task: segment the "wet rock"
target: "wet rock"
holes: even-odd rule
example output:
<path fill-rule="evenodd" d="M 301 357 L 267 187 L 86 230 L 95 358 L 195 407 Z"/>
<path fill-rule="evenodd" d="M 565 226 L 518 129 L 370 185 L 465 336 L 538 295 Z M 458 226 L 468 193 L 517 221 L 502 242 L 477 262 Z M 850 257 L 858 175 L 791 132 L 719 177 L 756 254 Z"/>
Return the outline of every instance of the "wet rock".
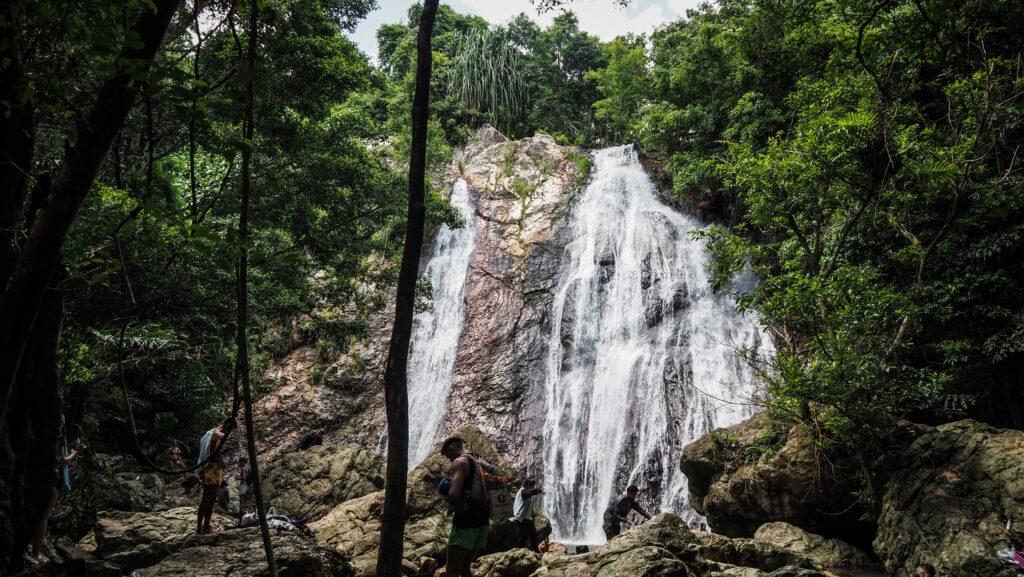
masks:
<path fill-rule="evenodd" d="M 307 450 L 287 453 L 268 465 L 263 476 L 263 487 L 268 503 L 277 509 L 279 513 L 300 518 L 308 522 L 318 519 L 340 503 L 383 489 L 385 461 L 383 456 L 366 450 L 354 443 L 342 446 L 318 445 Z"/>
<path fill-rule="evenodd" d="M 557 556 L 545 555 L 542 559 L 544 566 L 535 572 L 532 577 L 567 577 L 585 576 L 602 577 L 685 577 L 695 573 L 693 568 L 703 566 L 697 556 L 699 548 L 695 537 L 680 518 L 672 514 L 664 513 L 656 516 L 639 527 L 617 536 L 604 546 L 592 552 L 573 556 Z"/>
<path fill-rule="evenodd" d="M 795 566 L 805 568 L 813 567 L 812 561 L 803 555 L 766 542 L 745 538 L 729 538 L 715 533 L 705 532 L 697 532 L 697 537 L 700 544 L 700 556 L 709 561 L 713 561 L 730 565 L 754 568 L 767 572 L 777 570 L 787 566 Z"/>
<path fill-rule="evenodd" d="M 818 567 L 831 568 L 861 568 L 871 566 L 875 564 L 870 555 L 851 545 L 840 540 L 826 538 L 786 523 L 776 522 L 763 525 L 756 531 L 754 537 L 755 541 L 766 542 L 809 559 Z"/>
<path fill-rule="evenodd" d="M 473 574 L 477 577 L 528 577 L 541 566 L 541 556 L 537 553 L 525 549 L 519 548 L 503 552 L 482 556 L 473 564 Z"/>
<path fill-rule="evenodd" d="M 875 527 L 873 518 L 856 496 L 858 468 L 834 455 L 827 464 L 816 450 L 813 437 L 799 425 L 785 430 L 774 429 L 766 415 L 760 414 L 736 425 L 714 431 L 684 448 L 681 467 L 689 482 L 690 502 L 696 511 L 706 516 L 711 527 L 715 532 L 734 537 L 750 537 L 764 523 L 782 521 L 828 537 L 835 537 L 857 544 L 870 543 Z"/>
<path fill-rule="evenodd" d="M 960 421 L 938 427 L 924 434 L 903 451 L 899 468 L 887 482 L 874 548 L 891 574 L 903 571 L 912 574 L 919 563 L 928 562 L 936 566 L 938 575 L 1009 577 L 1016 574 L 1012 567 L 1003 565 L 993 551 L 1011 546 L 1012 541 L 1020 539 L 1024 525 L 1024 431 L 998 430 L 973 421 Z"/>
<path fill-rule="evenodd" d="M 821 573 L 815 570 L 799 567 L 791 566 L 787 566 L 767 574 L 763 577 L 826 577 Z"/>

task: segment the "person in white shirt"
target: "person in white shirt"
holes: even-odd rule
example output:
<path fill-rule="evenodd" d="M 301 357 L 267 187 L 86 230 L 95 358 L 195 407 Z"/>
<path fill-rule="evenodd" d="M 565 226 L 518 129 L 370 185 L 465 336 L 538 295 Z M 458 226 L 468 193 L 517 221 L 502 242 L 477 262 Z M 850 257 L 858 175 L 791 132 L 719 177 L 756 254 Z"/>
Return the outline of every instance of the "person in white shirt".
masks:
<path fill-rule="evenodd" d="M 509 519 L 517 523 L 519 530 L 519 547 L 529 548 L 531 551 L 538 552 L 538 537 L 534 520 L 534 502 L 536 495 L 543 495 L 543 490 L 537 487 L 535 479 L 527 478 L 516 495 L 513 506 L 513 516 Z"/>

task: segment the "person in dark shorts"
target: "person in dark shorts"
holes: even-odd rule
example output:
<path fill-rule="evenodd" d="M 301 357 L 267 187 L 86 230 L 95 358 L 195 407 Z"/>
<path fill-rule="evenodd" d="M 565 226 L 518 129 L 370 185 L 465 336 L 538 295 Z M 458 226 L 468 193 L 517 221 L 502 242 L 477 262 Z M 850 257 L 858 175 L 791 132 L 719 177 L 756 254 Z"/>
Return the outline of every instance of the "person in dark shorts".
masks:
<path fill-rule="evenodd" d="M 453 527 L 448 540 L 448 546 L 446 576 L 455 577 L 472 577 L 471 566 L 480 550 L 486 546 L 488 533 L 490 510 L 483 493 L 483 480 L 480 475 L 476 457 L 466 451 L 464 447 L 464 441 L 458 437 L 450 437 L 442 443 L 441 453 L 451 461 L 451 486 L 445 498 L 454 511 Z"/>
<path fill-rule="evenodd" d="M 603 514 L 603 528 L 607 539 L 609 540 L 621 533 L 621 523 L 626 521 L 630 510 L 636 511 L 647 519 L 652 517 L 636 502 L 636 497 L 638 493 L 638 487 L 634 485 L 630 485 L 627 489 L 625 495 L 618 495 L 612 498 Z"/>
<path fill-rule="evenodd" d="M 539 552 L 538 536 L 534 519 L 534 497 L 543 494 L 543 490 L 537 487 L 535 479 L 527 478 L 515 496 L 513 507 L 513 517 L 509 519 L 517 524 L 519 532 L 519 538 L 518 547 L 527 548 L 534 552 Z"/>

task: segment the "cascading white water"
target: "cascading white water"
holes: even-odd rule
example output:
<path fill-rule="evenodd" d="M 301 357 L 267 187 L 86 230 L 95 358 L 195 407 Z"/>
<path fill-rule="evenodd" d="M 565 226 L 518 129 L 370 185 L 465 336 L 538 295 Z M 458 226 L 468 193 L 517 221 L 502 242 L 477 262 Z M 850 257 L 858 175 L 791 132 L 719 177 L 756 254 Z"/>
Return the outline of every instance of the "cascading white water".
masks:
<path fill-rule="evenodd" d="M 450 201 L 465 219 L 465 227 L 454 230 L 443 224 L 433 242 L 431 255 L 424 273 L 431 280 L 433 310 L 419 312 L 414 316 L 408 371 L 409 415 L 409 469 L 420 463 L 430 452 L 437 441 L 438 432 L 444 416 L 459 339 L 463 329 L 465 308 L 464 293 L 469 264 L 475 244 L 475 230 L 467 183 L 460 178 L 454 185 Z"/>
<path fill-rule="evenodd" d="M 695 521 L 698 516 L 687 506 L 686 479 L 679 470 L 681 448 L 713 428 L 738 422 L 753 412 L 748 402 L 756 392 L 755 376 L 738 352 L 745 348 L 770 355 L 772 343 L 753 318 L 739 313 L 729 297 L 714 294 L 708 283 L 706 245 L 689 237 L 700 224 L 658 201 L 655 190 L 631 146 L 604 149 L 595 153 L 593 178 L 569 218 L 567 244 L 552 307 L 552 325 L 546 363 L 543 477 L 546 493 L 543 507 L 553 522 L 553 538 L 563 542 L 603 543 L 602 514 L 610 498 L 631 483 L 641 486 L 641 498 Z"/>

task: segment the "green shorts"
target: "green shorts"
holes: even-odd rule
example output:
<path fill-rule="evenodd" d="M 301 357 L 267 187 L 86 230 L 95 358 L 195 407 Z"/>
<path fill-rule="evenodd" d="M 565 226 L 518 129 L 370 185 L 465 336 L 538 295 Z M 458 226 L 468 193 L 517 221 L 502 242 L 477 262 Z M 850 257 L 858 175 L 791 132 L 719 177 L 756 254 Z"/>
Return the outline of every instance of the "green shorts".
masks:
<path fill-rule="evenodd" d="M 463 548 L 472 551 L 477 550 L 481 550 L 486 547 L 489 526 L 482 526 L 473 528 L 457 529 L 453 527 L 448 541 L 448 545 Z"/>

